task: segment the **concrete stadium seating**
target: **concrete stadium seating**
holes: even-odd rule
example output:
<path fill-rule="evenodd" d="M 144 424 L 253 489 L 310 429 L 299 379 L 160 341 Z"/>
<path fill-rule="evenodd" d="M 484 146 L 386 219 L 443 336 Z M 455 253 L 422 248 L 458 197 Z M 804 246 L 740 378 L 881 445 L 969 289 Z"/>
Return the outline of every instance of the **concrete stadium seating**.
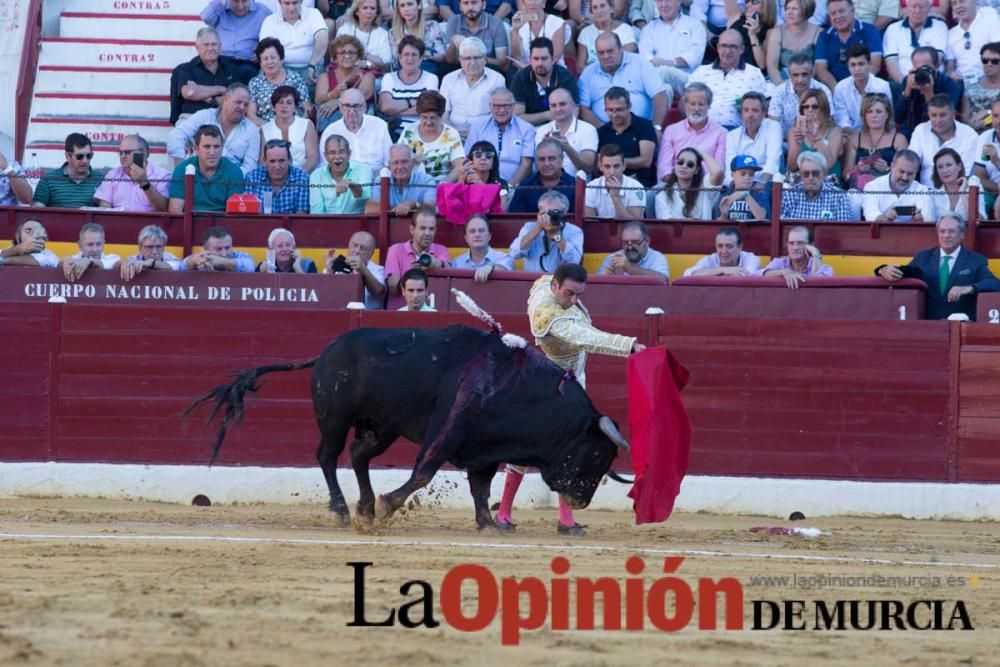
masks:
<path fill-rule="evenodd" d="M 118 166 L 117 145 L 124 134 L 139 133 L 151 143 L 153 161 L 166 168 L 172 166 L 165 153 L 165 141 L 168 130 L 170 72 L 177 65 L 196 56 L 193 43 L 196 32 L 203 24 L 199 16 L 205 0 L 72 0 L 61 13 L 58 22 L 59 35 L 46 35 L 42 39 L 24 157 L 25 164 L 46 168 L 58 167 L 64 160 L 63 147 L 66 134 L 81 131 L 93 140 L 96 155 L 93 164 L 96 169 Z"/>

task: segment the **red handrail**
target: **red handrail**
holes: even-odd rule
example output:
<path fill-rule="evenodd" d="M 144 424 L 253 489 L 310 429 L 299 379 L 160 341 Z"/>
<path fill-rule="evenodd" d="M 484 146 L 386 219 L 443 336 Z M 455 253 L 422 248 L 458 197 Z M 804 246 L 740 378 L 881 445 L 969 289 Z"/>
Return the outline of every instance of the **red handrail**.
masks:
<path fill-rule="evenodd" d="M 24 163 L 23 153 L 25 145 L 37 70 L 41 33 L 41 0 L 30 0 L 25 19 L 25 32 L 22 47 L 15 101 L 15 137 L 14 154 Z"/>

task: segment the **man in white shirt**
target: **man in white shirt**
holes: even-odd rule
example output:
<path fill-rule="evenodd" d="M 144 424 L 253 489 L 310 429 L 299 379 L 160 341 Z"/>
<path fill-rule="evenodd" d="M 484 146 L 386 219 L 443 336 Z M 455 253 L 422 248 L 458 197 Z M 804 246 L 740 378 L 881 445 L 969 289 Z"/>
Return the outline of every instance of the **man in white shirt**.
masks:
<path fill-rule="evenodd" d="M 578 170 L 588 173 L 593 169 L 595 157 L 598 146 L 598 136 L 596 128 L 590 124 L 579 120 L 578 108 L 570 92 L 561 88 L 557 88 L 549 94 L 549 107 L 553 120 L 539 127 L 535 135 L 536 146 L 547 138 L 559 143 L 563 150 L 563 170 L 571 176 L 575 176 Z"/>
<path fill-rule="evenodd" d="M 908 148 L 896 153 L 889 174 L 874 179 L 865 186 L 862 199 L 864 216 L 867 221 L 884 222 L 922 222 L 934 219 L 936 214 L 928 189 L 917 181 L 920 165 L 920 157 Z"/>
<path fill-rule="evenodd" d="M 741 125 L 729 131 L 726 138 L 726 156 L 752 155 L 763 169 L 757 173 L 756 180 L 764 182 L 770 181 L 774 175 L 779 174 L 783 138 L 780 124 L 776 121 L 764 117 L 765 97 L 761 92 L 752 91 L 745 94 L 740 100 Z M 732 182 L 731 162 L 727 159 L 724 183 L 728 184 Z"/>
<path fill-rule="evenodd" d="M 603 176 L 588 182 L 585 196 L 585 215 L 592 217 L 623 219 L 642 218 L 645 210 L 645 188 L 636 180 L 624 175 L 624 159 L 621 147 L 616 144 L 607 144 L 601 147 L 598 156 L 598 166 Z"/>
<path fill-rule="evenodd" d="M 690 74 L 703 62 L 707 41 L 706 26 L 700 21 L 680 12 L 681 0 L 656 0 L 655 4 L 658 16 L 643 27 L 639 36 L 638 51 L 641 57 L 649 60 L 658 70 L 662 78 L 669 96 L 668 105 L 675 96 L 682 94 Z"/>
<path fill-rule="evenodd" d="M 740 116 L 735 103 L 746 93 L 752 90 L 764 90 L 765 80 L 760 69 L 752 65 L 744 64 L 741 60 L 745 47 L 742 34 L 732 29 L 721 32 L 718 43 L 718 58 L 714 63 L 697 67 L 689 78 L 689 83 L 699 82 L 707 85 L 712 89 L 714 102 L 709 110 L 709 118 L 728 130 L 737 127 L 740 123 Z"/>
<path fill-rule="evenodd" d="M 284 66 L 307 78 L 310 83 L 314 85 L 323 70 L 323 64 L 329 43 L 329 29 L 320 11 L 312 7 L 303 8 L 303 0 L 280 0 L 280 12 L 273 13 L 264 20 L 261 26 L 259 38 L 274 37 L 280 41 L 285 51 Z"/>
<path fill-rule="evenodd" d="M 988 129 L 980 134 L 976 150 L 977 162 L 973 172 L 978 176 L 985 190 L 995 195 L 1000 191 L 1000 145 L 1000 133 L 995 129 Z M 1000 118 L 1000 99 L 995 99 L 991 106 L 991 112 L 996 118 Z"/>
<path fill-rule="evenodd" d="M 459 50 L 460 69 L 447 74 L 442 80 L 439 92 L 447 102 L 445 122 L 453 126 L 465 138 L 471 123 L 490 117 L 490 96 L 494 90 L 505 87 L 504 76 L 492 69 L 486 67 L 486 46 L 478 37 L 467 37 L 462 40 Z"/>
<path fill-rule="evenodd" d="M 375 237 L 368 232 L 360 231 L 354 233 L 349 240 L 346 256 L 342 256 L 342 262 L 337 260 L 338 255 L 334 249 L 328 250 L 325 260 L 326 267 L 322 274 L 356 274 L 361 275 L 365 289 L 365 309 L 378 310 L 383 308 L 386 291 L 384 268 L 372 260 L 376 247 Z"/>
<path fill-rule="evenodd" d="M 961 156 L 967 176 L 972 174 L 975 162 L 981 157 L 977 152 L 979 145 L 979 135 L 969 126 L 956 120 L 952 99 L 947 94 L 936 94 L 928 102 L 928 120 L 916 126 L 910 140 L 909 149 L 919 156 L 921 160 L 920 182 L 927 186 L 931 186 L 934 163 L 934 157 L 941 148 L 951 147 Z"/>
<path fill-rule="evenodd" d="M 107 269 L 113 268 L 121 259 L 117 254 L 104 254 L 105 238 L 104 228 L 100 224 L 94 223 L 86 223 L 81 228 L 78 244 L 81 251 L 62 260 L 62 265 L 65 278 L 69 282 L 74 282 L 82 277 L 87 270 L 93 267 Z"/>
<path fill-rule="evenodd" d="M 948 32 L 948 45 L 945 58 L 945 72 L 955 80 L 963 80 L 968 84 L 982 78 L 984 73 L 980 57 L 980 49 L 987 43 L 996 41 L 1000 35 L 1000 18 L 992 7 L 977 8 L 977 0 L 952 0 L 952 11 L 956 24 Z"/>
<path fill-rule="evenodd" d="M 862 98 L 868 93 L 881 93 L 892 99 L 890 84 L 872 73 L 870 51 L 864 43 L 856 43 L 847 49 L 848 68 L 850 76 L 838 82 L 834 90 L 833 105 L 833 114 L 835 122 L 842 128 L 861 129 L 860 109 Z"/>
<path fill-rule="evenodd" d="M 883 37 L 883 54 L 889 78 L 902 85 L 904 78 L 912 68 L 912 54 L 914 49 L 920 46 L 934 47 L 943 57 L 947 49 L 948 37 L 948 27 L 945 21 L 939 17 L 930 15 L 931 0 L 910 0 L 906 6 L 907 17 L 893 23 L 886 27 Z"/>
<path fill-rule="evenodd" d="M 347 139 L 351 152 L 351 160 L 368 166 L 376 176 L 387 163 L 389 148 L 392 144 L 387 124 L 384 120 L 375 116 L 365 114 L 365 102 L 363 93 L 353 88 L 342 92 L 340 107 L 343 117 L 327 127 L 320 139 L 319 146 L 325 146 L 327 137 L 339 135 Z"/>
<path fill-rule="evenodd" d="M 744 277 L 753 275 L 760 271 L 761 267 L 760 259 L 754 254 L 742 249 L 742 235 L 736 227 L 724 227 L 718 231 L 715 237 L 715 244 L 716 252 L 705 256 L 684 272 L 683 276 L 731 276 Z"/>

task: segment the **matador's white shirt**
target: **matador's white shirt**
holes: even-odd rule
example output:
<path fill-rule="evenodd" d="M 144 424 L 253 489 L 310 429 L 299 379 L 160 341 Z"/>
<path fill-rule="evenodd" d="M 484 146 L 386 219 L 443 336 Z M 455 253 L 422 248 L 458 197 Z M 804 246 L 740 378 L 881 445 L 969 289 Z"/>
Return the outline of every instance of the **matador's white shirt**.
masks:
<path fill-rule="evenodd" d="M 585 374 L 586 356 L 588 352 L 618 356 L 628 356 L 637 338 L 604 332 L 592 326 L 590 314 L 580 301 L 566 309 L 557 302 L 551 291 L 552 275 L 544 275 L 535 281 L 529 292 L 528 309 L 531 331 L 537 344 L 544 354 L 561 368 L 573 371 L 581 385 L 585 387 Z"/>

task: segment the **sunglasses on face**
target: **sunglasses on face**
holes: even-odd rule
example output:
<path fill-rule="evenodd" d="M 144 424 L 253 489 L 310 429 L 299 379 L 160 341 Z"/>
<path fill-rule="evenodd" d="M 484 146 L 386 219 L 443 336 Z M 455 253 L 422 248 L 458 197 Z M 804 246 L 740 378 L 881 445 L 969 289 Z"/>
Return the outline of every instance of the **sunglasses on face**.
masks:
<path fill-rule="evenodd" d="M 983 57 L 981 60 L 982 64 L 987 65 L 996 65 L 1000 64 L 1000 58 L 991 58 Z"/>
<path fill-rule="evenodd" d="M 474 158 L 485 159 L 491 159 L 495 157 L 495 152 L 487 150 L 475 150 L 472 154 Z"/>
<path fill-rule="evenodd" d="M 73 156 L 76 160 L 80 161 L 85 160 L 91 160 L 94 154 L 92 152 L 88 153 L 74 153 Z"/>
<path fill-rule="evenodd" d="M 120 157 L 124 157 L 136 153 L 141 153 L 140 149 L 128 149 L 124 150 L 119 150 L 118 153 Z M 78 155 L 76 159 L 81 159 Z"/>
<path fill-rule="evenodd" d="M 676 164 L 683 167 L 689 168 L 693 168 L 697 167 L 697 163 L 692 161 L 678 160 Z"/>
<path fill-rule="evenodd" d="M 805 178 L 817 178 L 822 176 L 823 172 L 820 170 L 800 170 L 800 175 Z"/>

